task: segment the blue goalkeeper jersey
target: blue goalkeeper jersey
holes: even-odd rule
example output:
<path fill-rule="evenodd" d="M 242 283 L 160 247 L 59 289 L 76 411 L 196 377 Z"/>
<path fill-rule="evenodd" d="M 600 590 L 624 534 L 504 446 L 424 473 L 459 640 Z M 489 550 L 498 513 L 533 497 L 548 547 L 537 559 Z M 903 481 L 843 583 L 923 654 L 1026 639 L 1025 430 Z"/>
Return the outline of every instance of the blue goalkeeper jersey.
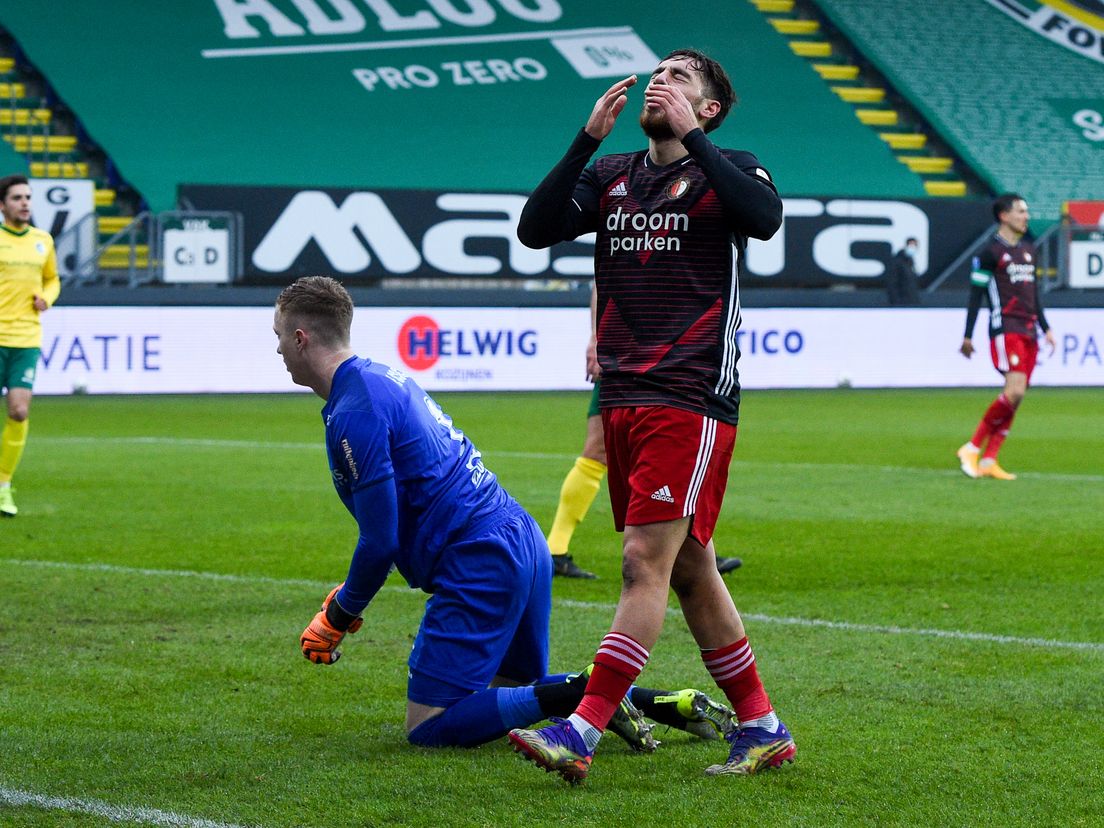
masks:
<path fill-rule="evenodd" d="M 438 559 L 449 545 L 477 535 L 524 512 L 482 462 L 481 454 L 428 394 L 404 372 L 363 358 L 351 357 L 337 368 L 326 405 L 322 408 L 330 469 L 337 492 L 359 526 L 360 538 L 339 604 L 350 613 L 359 613 L 379 588 L 393 563 L 410 585 L 430 592 Z"/>

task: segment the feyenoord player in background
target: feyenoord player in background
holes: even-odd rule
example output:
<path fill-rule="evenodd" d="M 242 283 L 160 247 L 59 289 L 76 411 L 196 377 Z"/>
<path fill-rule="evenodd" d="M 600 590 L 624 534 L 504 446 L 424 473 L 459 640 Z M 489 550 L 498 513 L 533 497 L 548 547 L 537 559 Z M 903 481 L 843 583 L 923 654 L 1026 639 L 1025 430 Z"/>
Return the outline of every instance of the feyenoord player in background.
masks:
<path fill-rule="evenodd" d="M 732 704 L 740 727 L 728 736 L 731 746 L 727 762 L 707 768 L 707 773 L 749 774 L 793 758 L 795 743 L 774 712 L 758 675 L 739 614 L 707 548 L 719 513 L 735 438 L 739 399 L 736 331 L 740 323 L 737 275 L 748 237 L 769 239 L 781 225 L 781 202 L 769 175 L 751 153 L 717 149 L 704 132 L 718 127 L 736 99 L 723 68 L 700 52 L 679 49 L 663 59 L 648 83 L 640 123 L 650 142 L 647 151 L 607 156 L 586 165 L 625 107 L 635 76 L 617 82 L 600 98 L 566 154 L 530 197 L 519 223 L 519 240 L 536 249 L 596 231 L 597 347 L 602 379 L 600 397 L 609 467 L 609 488 L 615 523 L 624 532 L 622 592 L 611 630 L 601 643 L 583 700 L 570 718 L 536 730 L 513 730 L 509 738 L 525 757 L 575 783 L 587 775 L 596 743 L 628 688 L 641 672 L 661 631 L 672 586 L 707 667 Z"/>
<path fill-rule="evenodd" d="M 1025 200 L 1018 194 L 1006 193 L 994 200 L 993 213 L 999 227 L 986 247 L 974 261 L 965 333 L 960 352 L 969 359 L 974 351 L 972 335 L 981 302 L 985 298 L 989 307 L 990 352 L 994 366 L 1005 378 L 1003 391 L 985 412 L 971 440 L 957 451 L 963 473 L 972 478 L 987 477 L 1002 480 L 1014 480 L 1016 475 L 1006 472 L 997 462 L 997 456 L 1028 387 L 1035 366 L 1038 349 L 1036 325 L 1043 333 L 1052 353 L 1056 342 L 1043 313 L 1036 275 L 1036 252 L 1033 243 L 1024 240 L 1030 216 Z"/>
<path fill-rule="evenodd" d="M 47 311 L 59 297 L 60 287 L 53 241 L 49 233 L 30 225 L 32 193 L 27 178 L 21 175 L 12 175 L 0 179 L 0 212 L 4 221 L 0 226 L 0 387 L 7 388 L 7 418 L 0 437 L 0 516 L 13 517 L 18 514 L 11 483 L 24 449 L 29 429 L 29 412 L 42 339 L 41 314 Z"/>

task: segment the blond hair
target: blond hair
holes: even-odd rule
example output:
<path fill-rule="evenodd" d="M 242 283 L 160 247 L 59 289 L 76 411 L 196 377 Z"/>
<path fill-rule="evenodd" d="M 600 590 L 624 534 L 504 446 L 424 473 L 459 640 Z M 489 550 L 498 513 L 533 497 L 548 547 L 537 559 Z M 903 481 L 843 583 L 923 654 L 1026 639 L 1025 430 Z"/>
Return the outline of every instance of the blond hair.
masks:
<path fill-rule="evenodd" d="M 341 283 L 331 277 L 321 276 L 301 277 L 282 290 L 276 301 L 276 309 L 284 316 L 293 320 L 296 327 L 302 327 L 314 334 L 323 343 L 335 347 L 349 344 L 354 305 L 351 297 Z"/>

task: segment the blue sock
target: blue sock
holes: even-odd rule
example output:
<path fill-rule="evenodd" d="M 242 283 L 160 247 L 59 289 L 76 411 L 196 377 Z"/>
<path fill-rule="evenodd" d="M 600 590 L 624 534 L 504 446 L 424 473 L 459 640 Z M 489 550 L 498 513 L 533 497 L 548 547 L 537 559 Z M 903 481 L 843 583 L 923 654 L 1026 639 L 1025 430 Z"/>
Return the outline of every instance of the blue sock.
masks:
<path fill-rule="evenodd" d="M 408 734 L 409 743 L 427 747 L 455 746 L 469 747 L 492 741 L 503 736 L 512 728 L 530 724 L 543 718 L 532 687 L 486 689 L 476 692 L 449 707 L 439 715 L 422 723 Z"/>

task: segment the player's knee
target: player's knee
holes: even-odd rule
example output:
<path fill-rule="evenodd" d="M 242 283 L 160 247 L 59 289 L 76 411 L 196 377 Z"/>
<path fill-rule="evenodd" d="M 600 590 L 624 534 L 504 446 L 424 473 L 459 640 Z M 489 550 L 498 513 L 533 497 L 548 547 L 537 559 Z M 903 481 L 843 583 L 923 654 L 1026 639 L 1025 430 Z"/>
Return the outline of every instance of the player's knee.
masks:
<path fill-rule="evenodd" d="M 622 564 L 622 578 L 624 586 L 628 587 L 648 584 L 659 579 L 665 574 L 661 570 L 653 550 L 649 549 L 646 544 L 627 542 L 623 549 Z"/>
<path fill-rule="evenodd" d="M 422 747 L 440 747 L 450 745 L 445 739 L 444 729 L 442 725 L 442 716 L 438 715 L 421 722 L 407 732 L 407 739 L 410 744 Z"/>
<path fill-rule="evenodd" d="M 21 403 L 10 404 L 8 411 L 9 417 L 16 422 L 22 422 L 27 420 L 29 415 L 29 405 Z"/>

